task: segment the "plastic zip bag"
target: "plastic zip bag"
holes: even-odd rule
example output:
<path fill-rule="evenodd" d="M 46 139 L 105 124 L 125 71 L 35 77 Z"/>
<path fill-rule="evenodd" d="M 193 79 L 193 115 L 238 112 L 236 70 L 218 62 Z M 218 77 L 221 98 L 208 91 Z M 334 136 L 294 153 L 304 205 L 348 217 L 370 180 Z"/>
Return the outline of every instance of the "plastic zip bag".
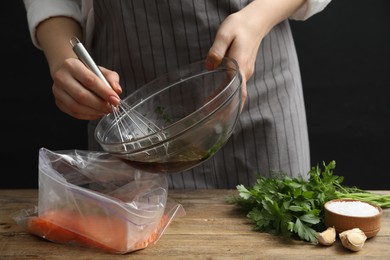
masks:
<path fill-rule="evenodd" d="M 172 220 L 176 217 L 185 215 L 185 211 L 180 204 L 167 202 L 168 186 L 166 175 L 146 173 L 133 168 L 121 160 L 107 153 L 76 150 L 59 151 L 54 152 L 42 147 L 39 151 L 39 195 L 38 206 L 32 209 L 22 210 L 13 217 L 17 223 L 25 228 L 27 232 L 57 243 L 80 245 L 92 248 L 97 248 L 107 252 L 122 254 L 145 248 L 156 243 Z"/>

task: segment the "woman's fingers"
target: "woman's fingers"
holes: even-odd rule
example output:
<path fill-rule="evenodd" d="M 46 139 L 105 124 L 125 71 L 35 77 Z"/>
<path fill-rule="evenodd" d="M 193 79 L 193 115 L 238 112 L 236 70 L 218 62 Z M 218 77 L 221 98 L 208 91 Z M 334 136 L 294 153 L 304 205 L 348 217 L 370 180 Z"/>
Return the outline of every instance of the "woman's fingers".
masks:
<path fill-rule="evenodd" d="M 118 82 L 119 78 L 118 74 L 112 71 L 102 68 L 109 81 L 114 87 L 112 88 L 108 86 L 82 63 L 76 59 L 69 59 L 64 62 L 62 67 L 53 75 L 53 93 L 55 97 L 57 106 L 64 112 L 76 118 L 89 120 L 98 118 L 112 111 L 112 106 L 118 106 L 120 102 L 120 99 L 117 92 L 122 92 Z"/>
<path fill-rule="evenodd" d="M 103 67 L 100 67 L 101 70 L 103 74 L 109 83 L 112 88 L 118 95 L 122 94 L 122 89 L 119 83 L 119 78 L 120 80 L 119 74 L 113 71 L 107 69 Z"/>

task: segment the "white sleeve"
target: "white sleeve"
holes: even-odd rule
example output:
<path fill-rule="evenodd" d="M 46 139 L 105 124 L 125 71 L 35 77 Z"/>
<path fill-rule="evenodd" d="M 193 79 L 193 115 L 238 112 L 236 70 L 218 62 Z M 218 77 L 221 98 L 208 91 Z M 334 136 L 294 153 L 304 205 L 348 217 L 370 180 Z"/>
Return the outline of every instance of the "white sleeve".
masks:
<path fill-rule="evenodd" d="M 36 35 L 36 27 L 43 21 L 51 17 L 58 16 L 66 16 L 74 19 L 82 25 L 81 3 L 77 0 L 23 0 L 26 9 L 27 15 L 27 20 L 31 38 L 34 45 L 38 48 L 40 48 L 37 42 Z"/>
<path fill-rule="evenodd" d="M 294 13 L 290 16 L 290 19 L 297 20 L 305 20 L 309 18 L 315 14 L 320 12 L 332 1 L 330 0 L 306 0 L 306 2 Z"/>

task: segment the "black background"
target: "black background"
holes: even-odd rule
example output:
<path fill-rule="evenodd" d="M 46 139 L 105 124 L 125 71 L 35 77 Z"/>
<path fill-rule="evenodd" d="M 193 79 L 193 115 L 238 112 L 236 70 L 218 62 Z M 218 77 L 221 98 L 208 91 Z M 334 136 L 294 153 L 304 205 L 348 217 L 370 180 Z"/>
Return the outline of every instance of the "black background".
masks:
<path fill-rule="evenodd" d="M 304 21 L 291 21 L 301 67 L 310 136 L 312 166 L 333 160 L 337 163 L 335 174 L 345 176 L 344 184 L 369 189 L 390 189 L 390 174 L 388 169 L 390 140 L 390 70 L 390 2 L 386 0 L 365 1 L 361 0 L 333 0 L 324 11 Z M 52 83 L 43 53 L 32 45 L 27 27 L 26 14 L 22 0 L 2 2 L 0 21 L 2 25 L 2 38 L 0 51 L 2 64 L 1 76 L 1 118 L 0 135 L 2 139 L 2 146 L 0 150 L 1 166 L 1 175 L 0 188 L 37 188 L 38 164 L 38 151 L 42 146 L 52 150 L 87 149 L 86 122 L 74 119 L 61 112 L 55 105 L 51 90 Z"/>

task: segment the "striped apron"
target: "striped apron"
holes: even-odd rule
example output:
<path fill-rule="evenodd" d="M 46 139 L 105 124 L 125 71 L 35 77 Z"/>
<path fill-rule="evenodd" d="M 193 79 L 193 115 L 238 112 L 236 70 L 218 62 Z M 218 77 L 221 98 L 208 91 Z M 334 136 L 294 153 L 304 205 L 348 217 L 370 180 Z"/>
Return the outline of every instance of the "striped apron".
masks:
<path fill-rule="evenodd" d="M 254 74 L 247 83 L 247 99 L 234 132 L 223 148 L 210 159 L 198 166 L 186 172 L 170 174 L 168 180 L 170 189 L 182 189 L 235 188 L 237 184 L 253 185 L 259 175 L 269 176 L 276 172 L 282 172 L 294 177 L 298 175 L 307 176 L 310 166 L 309 144 L 303 95 L 298 61 L 288 19 L 275 27 L 263 40 L 258 52 Z M 214 38 L 219 25 L 230 14 L 238 11 L 251 1 L 245 0 L 131 0 L 94 0 L 93 8 L 95 24 L 90 50 L 98 64 L 118 72 L 121 79 L 120 83 L 124 91 L 123 98 L 146 83 L 169 71 L 205 58 Z M 89 150 L 101 150 L 93 135 L 97 122 L 92 120 L 89 125 Z"/>

